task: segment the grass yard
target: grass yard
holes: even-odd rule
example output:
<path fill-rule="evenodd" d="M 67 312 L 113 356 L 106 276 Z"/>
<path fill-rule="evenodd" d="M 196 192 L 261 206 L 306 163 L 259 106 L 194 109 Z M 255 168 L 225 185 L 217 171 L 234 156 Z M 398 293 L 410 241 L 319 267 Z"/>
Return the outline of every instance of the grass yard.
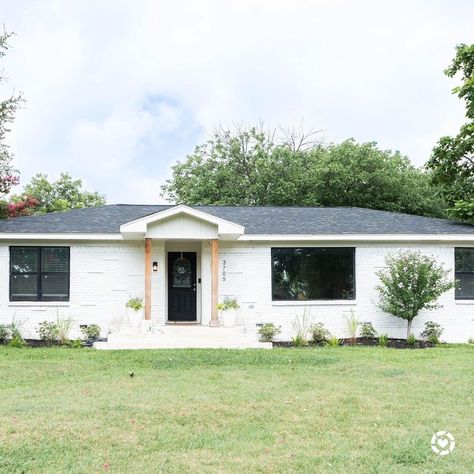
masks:
<path fill-rule="evenodd" d="M 474 472 L 474 347 L 465 345 L 416 350 L 341 347 L 337 348 L 253 350 L 162 350 L 106 352 L 60 348 L 20 349 L 0 347 L 0 472 L 180 472 L 348 472 L 383 473 L 418 472 L 461 473 Z M 449 430 L 457 439 L 453 454 L 441 457 L 431 452 L 430 443 L 433 432 Z"/>

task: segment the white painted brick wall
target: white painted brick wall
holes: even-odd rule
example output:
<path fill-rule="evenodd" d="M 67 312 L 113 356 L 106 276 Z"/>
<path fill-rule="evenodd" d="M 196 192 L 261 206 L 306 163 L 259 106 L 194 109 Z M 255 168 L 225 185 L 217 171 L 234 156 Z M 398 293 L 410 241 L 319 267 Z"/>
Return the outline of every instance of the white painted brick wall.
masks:
<path fill-rule="evenodd" d="M 433 256 L 454 272 L 454 246 L 434 245 L 405 244 L 401 245 L 377 244 L 358 244 L 350 245 L 346 243 L 340 246 L 356 246 L 356 300 L 336 304 L 329 302 L 271 302 L 271 247 L 263 243 L 239 243 L 221 242 L 221 273 L 224 259 L 226 263 L 226 278 L 220 277 L 220 297 L 236 297 L 242 306 L 238 317 L 238 324 L 248 324 L 272 322 L 282 327 L 281 339 L 289 339 L 292 334 L 292 323 L 298 315 L 302 315 L 305 306 L 309 309 L 313 320 L 323 322 L 330 331 L 339 337 L 345 337 L 344 315 L 354 310 L 361 321 L 371 321 L 379 334 L 387 333 L 392 337 L 406 337 L 406 321 L 385 314 L 377 308 L 378 293 L 376 287 L 378 280 L 375 272 L 383 267 L 385 258 L 389 253 L 396 253 L 401 250 L 419 250 L 423 253 Z M 454 300 L 454 289 L 441 296 L 439 301 L 444 307 L 434 311 L 425 311 L 414 320 L 413 330 L 417 336 L 423 329 L 426 321 L 433 320 L 441 324 L 444 328 L 443 339 L 451 342 L 464 342 L 470 337 L 474 337 L 474 301 L 462 302 Z M 296 246 L 287 242 L 278 242 L 271 246 Z M 332 244 L 314 243 L 304 243 L 308 246 L 326 246 Z"/>
<path fill-rule="evenodd" d="M 234 242 L 220 241 L 219 296 L 221 302 L 226 297 L 236 297 L 241 305 L 237 324 L 254 328 L 256 323 L 272 322 L 282 326 L 282 339 L 288 339 L 292 333 L 292 324 L 297 314 L 301 314 L 305 306 L 309 307 L 314 321 L 322 321 L 332 333 L 344 337 L 344 315 L 352 309 L 356 312 L 361 321 L 371 321 L 379 333 L 386 333 L 394 337 L 404 337 L 406 330 L 406 322 L 382 313 L 376 306 L 377 294 L 376 287 L 378 280 L 374 272 L 383 267 L 385 255 L 403 249 L 417 249 L 434 257 L 449 269 L 454 268 L 454 247 L 445 245 L 420 245 L 356 244 L 356 251 L 356 300 L 342 303 L 276 303 L 271 301 L 271 247 L 266 243 Z M 26 337 L 35 337 L 38 323 L 44 320 L 55 320 L 57 311 L 75 320 L 75 329 L 71 336 L 79 336 L 79 324 L 98 323 L 104 335 L 111 329 L 118 327 L 126 317 L 125 304 L 129 296 L 144 295 L 144 242 L 57 242 L 58 245 L 68 245 L 71 249 L 71 286 L 69 303 L 9 303 L 9 246 L 19 242 L 5 242 L 0 245 L 0 324 L 8 324 L 14 317 L 23 323 Z M 464 342 L 470 337 L 474 337 L 474 302 L 455 302 L 453 289 L 439 299 L 444 308 L 435 311 L 425 312 L 414 320 L 414 333 L 419 334 L 427 320 L 438 321 L 445 329 L 443 339 L 453 342 Z M 163 242 L 153 241 L 152 261 L 158 261 L 158 271 L 152 274 L 152 320 L 155 325 L 164 324 L 166 319 L 166 248 Z M 210 317 L 210 245 L 204 240 L 201 247 L 201 272 L 202 282 L 200 290 L 203 324 L 208 324 Z M 32 242 L 24 245 L 51 245 L 51 242 Z M 308 246 L 325 246 L 330 244 L 320 243 L 304 243 Z M 277 242 L 273 246 L 293 246 L 287 242 Z"/>

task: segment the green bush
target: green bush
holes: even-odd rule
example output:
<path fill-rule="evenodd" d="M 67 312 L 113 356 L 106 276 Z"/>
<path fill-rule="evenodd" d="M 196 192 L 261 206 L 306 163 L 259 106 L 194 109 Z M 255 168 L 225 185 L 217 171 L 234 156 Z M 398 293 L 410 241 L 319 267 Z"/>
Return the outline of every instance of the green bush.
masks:
<path fill-rule="evenodd" d="M 83 335 L 83 338 L 88 341 L 96 341 L 100 336 L 100 326 L 99 326 L 95 324 L 91 324 L 89 325 L 81 326 L 81 331 Z"/>
<path fill-rule="evenodd" d="M 224 311 L 231 310 L 236 310 L 240 308 L 240 306 L 237 301 L 236 299 L 230 299 L 226 298 L 223 303 L 218 304 L 217 306 L 218 310 Z"/>
<path fill-rule="evenodd" d="M 472 338 L 469 338 L 467 342 L 469 343 L 467 344 L 474 344 L 474 338 L 470 337 Z"/>
<path fill-rule="evenodd" d="M 143 298 L 138 296 L 135 297 L 132 297 L 128 300 L 126 304 L 126 308 L 129 308 L 137 312 L 144 308 Z"/>
<path fill-rule="evenodd" d="M 281 327 L 277 327 L 272 323 L 267 323 L 263 325 L 258 329 L 258 333 L 262 342 L 272 342 L 275 336 L 277 336 L 281 331 Z"/>
<path fill-rule="evenodd" d="M 373 326 L 371 322 L 363 322 L 361 328 L 361 337 L 364 338 L 375 338 L 377 334 L 377 333 Z"/>
<path fill-rule="evenodd" d="M 340 340 L 335 336 L 331 336 L 327 341 L 328 345 L 332 347 L 336 347 L 340 345 Z"/>
<path fill-rule="evenodd" d="M 312 341 L 316 343 L 321 342 L 326 342 L 331 336 L 330 332 L 325 328 L 323 322 L 319 322 L 311 326 L 310 330 L 312 335 Z"/>
<path fill-rule="evenodd" d="M 414 335 L 415 334 L 410 334 L 407 339 L 408 346 L 409 345 L 413 347 L 416 345 L 416 339 Z"/>
<path fill-rule="evenodd" d="M 59 328 L 57 324 L 53 322 L 44 321 L 38 324 L 38 333 L 41 340 L 50 345 L 59 338 Z"/>
<path fill-rule="evenodd" d="M 67 347 L 75 349 L 76 348 L 81 348 L 82 346 L 82 340 L 78 338 L 79 339 L 67 340 L 65 341 L 64 345 Z"/>
<path fill-rule="evenodd" d="M 21 348 L 26 346 L 26 342 L 24 340 L 21 336 L 22 335 L 14 335 L 9 342 L 9 346 L 17 348 Z"/>
<path fill-rule="evenodd" d="M 434 344 L 438 344 L 440 341 L 440 337 L 444 330 L 441 325 L 437 323 L 432 321 L 425 322 L 425 328 L 421 334 L 420 334 L 422 338 Z"/>
<path fill-rule="evenodd" d="M 291 341 L 293 347 L 305 347 L 309 345 L 309 341 L 304 337 L 300 334 L 295 334 L 297 335 L 293 336 Z"/>
<path fill-rule="evenodd" d="M 381 334 L 378 340 L 378 345 L 382 347 L 386 347 L 388 343 L 388 335 L 386 334 Z"/>

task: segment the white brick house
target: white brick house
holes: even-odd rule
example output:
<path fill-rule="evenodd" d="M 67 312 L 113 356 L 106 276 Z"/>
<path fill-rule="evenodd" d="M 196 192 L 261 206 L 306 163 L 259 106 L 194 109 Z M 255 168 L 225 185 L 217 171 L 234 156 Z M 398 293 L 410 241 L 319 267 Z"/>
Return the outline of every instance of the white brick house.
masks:
<path fill-rule="evenodd" d="M 145 303 L 144 319 L 150 322 L 152 333 L 164 336 L 171 324 L 183 322 L 195 325 L 185 330 L 219 325 L 216 304 L 226 298 L 236 298 L 240 305 L 236 326 L 254 335 L 258 324 L 272 322 L 282 327 L 281 339 L 290 339 L 294 318 L 307 306 L 314 321 L 322 321 L 330 331 L 340 337 L 344 337 L 344 315 L 354 309 L 361 321 L 371 321 L 379 333 L 387 333 L 392 337 L 404 337 L 405 322 L 383 313 L 377 308 L 376 271 L 384 266 L 385 257 L 400 250 L 415 249 L 434 257 L 461 280 L 461 286 L 440 297 L 441 309 L 424 313 L 414 320 L 413 330 L 417 336 L 427 320 L 435 320 L 445 328 L 443 339 L 452 342 L 464 342 L 474 335 L 474 227 L 445 220 L 355 208 L 309 208 L 111 205 L 102 207 L 0 221 L 0 324 L 9 324 L 13 318 L 22 322 L 26 337 L 35 338 L 39 321 L 56 319 L 58 312 L 75 320 L 75 336 L 81 324 L 99 323 L 104 335 L 117 332 L 126 319 L 125 303 L 132 296 L 143 296 Z"/>

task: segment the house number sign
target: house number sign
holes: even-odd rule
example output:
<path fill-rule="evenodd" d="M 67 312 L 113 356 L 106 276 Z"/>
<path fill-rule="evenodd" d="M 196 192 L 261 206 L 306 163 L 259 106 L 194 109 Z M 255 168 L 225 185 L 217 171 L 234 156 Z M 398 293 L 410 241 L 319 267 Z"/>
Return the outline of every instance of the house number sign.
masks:
<path fill-rule="evenodd" d="M 227 264 L 226 260 L 223 260 L 222 263 L 222 281 L 225 282 L 226 280 L 227 270 Z"/>

